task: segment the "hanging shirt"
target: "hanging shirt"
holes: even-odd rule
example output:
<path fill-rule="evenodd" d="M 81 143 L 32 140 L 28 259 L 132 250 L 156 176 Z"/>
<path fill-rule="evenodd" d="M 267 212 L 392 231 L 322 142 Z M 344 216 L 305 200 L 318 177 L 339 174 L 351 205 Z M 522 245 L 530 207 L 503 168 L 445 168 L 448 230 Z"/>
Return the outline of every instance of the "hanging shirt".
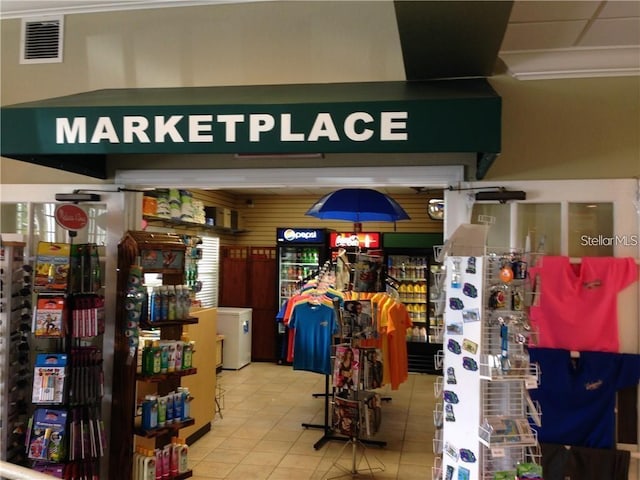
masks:
<path fill-rule="evenodd" d="M 304 370 L 329 375 L 331 374 L 331 350 L 333 335 L 338 332 L 338 327 L 334 309 L 324 304 L 314 304 L 306 302 L 295 305 L 288 326 L 295 329 L 293 364 L 294 370 Z"/>
<path fill-rule="evenodd" d="M 398 389 L 400 384 L 404 382 L 408 379 L 408 357 L 406 337 L 406 329 L 412 325 L 411 320 L 405 305 L 395 301 L 390 308 L 388 313 L 389 319 L 387 330 L 388 341 L 389 345 L 389 363 L 390 361 L 389 376 L 392 390 Z"/>
<path fill-rule="evenodd" d="M 283 323 L 284 321 L 285 315 L 289 301 L 289 299 L 287 299 L 283 304 L 277 314 L 275 318 L 277 323 Z"/>
<path fill-rule="evenodd" d="M 326 295 L 317 295 L 317 290 L 312 288 L 307 288 L 304 293 L 301 293 L 292 297 L 287 301 L 287 305 L 283 319 L 284 323 L 287 327 L 287 337 L 286 358 L 287 362 L 293 362 L 295 345 L 295 327 L 290 326 L 289 323 L 294 308 L 299 304 L 304 304 L 309 302 L 314 303 L 320 303 L 333 309 L 333 301 Z"/>
<path fill-rule="evenodd" d="M 543 443 L 552 443 L 595 448 L 613 448 L 615 444 L 615 410 L 616 391 L 638 384 L 640 377 L 640 355 L 599 352 L 580 352 L 579 358 L 571 358 L 571 351 L 559 349 L 533 348 L 529 350 L 531 363 L 539 363 L 541 374 L 539 387 L 529 391 L 532 399 L 539 402 L 542 414 L 542 426 L 531 425 L 538 433 L 538 442 Z"/>
<path fill-rule="evenodd" d="M 578 479 L 583 480 L 628 480 L 629 476 L 630 452 L 625 450 L 603 449 L 598 449 L 583 447 L 573 447 L 567 448 L 563 445 L 551 444 L 541 444 L 542 464 L 545 479 L 550 480 Z"/>
<path fill-rule="evenodd" d="M 348 291 L 351 281 L 350 274 L 351 276 L 351 266 L 348 260 L 346 251 L 341 251 L 338 255 L 335 262 L 336 268 L 336 282 L 335 280 L 336 289 L 343 292 Z"/>
<path fill-rule="evenodd" d="M 552 256 L 544 256 L 540 267 L 535 267 L 530 270 L 532 280 L 538 273 L 541 286 L 540 295 L 540 303 L 531 307 L 530 312 L 531 323 L 538 329 L 539 340 L 536 346 L 581 351 L 619 352 L 617 301 L 617 293 L 638 279 L 638 266 L 632 258 L 594 257 L 586 257 L 578 264 L 572 265 L 568 257 Z"/>

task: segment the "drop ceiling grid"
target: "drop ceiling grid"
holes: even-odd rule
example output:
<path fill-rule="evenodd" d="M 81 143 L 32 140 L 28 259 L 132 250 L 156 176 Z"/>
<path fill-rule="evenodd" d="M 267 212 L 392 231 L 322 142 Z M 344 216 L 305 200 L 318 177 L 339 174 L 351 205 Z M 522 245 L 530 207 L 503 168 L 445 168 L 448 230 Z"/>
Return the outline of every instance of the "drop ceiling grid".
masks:
<path fill-rule="evenodd" d="M 514 5 L 501 51 L 505 52 L 518 50 L 567 48 L 572 47 L 592 47 L 634 45 L 640 44 L 640 2 L 597 2 L 593 1 L 581 2 L 540 2 L 516 1 Z"/>

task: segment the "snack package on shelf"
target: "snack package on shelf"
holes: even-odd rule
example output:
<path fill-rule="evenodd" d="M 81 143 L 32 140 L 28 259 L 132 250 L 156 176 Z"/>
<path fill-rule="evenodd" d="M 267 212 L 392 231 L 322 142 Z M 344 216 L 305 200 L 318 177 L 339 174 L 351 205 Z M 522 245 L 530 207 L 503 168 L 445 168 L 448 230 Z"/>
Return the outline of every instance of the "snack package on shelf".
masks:
<path fill-rule="evenodd" d="M 56 404 L 63 403 L 66 374 L 67 358 L 67 354 L 51 353 L 37 354 L 34 371 L 32 401 L 35 404 Z"/>
<path fill-rule="evenodd" d="M 70 331 L 72 338 L 93 337 L 103 334 L 105 325 L 104 312 L 104 297 L 94 294 L 81 294 L 73 296 L 73 303 L 71 313 L 71 322 Z"/>
<path fill-rule="evenodd" d="M 28 455 L 30 459 L 54 462 L 60 462 L 64 460 L 66 455 L 65 446 L 65 440 L 67 420 L 67 412 L 64 410 L 58 410 L 46 408 L 40 408 L 35 410 L 33 419 L 33 423 L 28 442 Z"/>
<path fill-rule="evenodd" d="M 71 245 L 63 243 L 39 242 L 37 251 L 34 287 L 41 290 L 50 290 L 63 291 L 67 290 L 69 276 Z"/>
<path fill-rule="evenodd" d="M 47 296 L 39 295 L 34 312 L 34 322 L 33 329 L 35 337 L 59 338 L 64 336 L 65 332 L 65 326 L 66 299 L 63 295 Z"/>

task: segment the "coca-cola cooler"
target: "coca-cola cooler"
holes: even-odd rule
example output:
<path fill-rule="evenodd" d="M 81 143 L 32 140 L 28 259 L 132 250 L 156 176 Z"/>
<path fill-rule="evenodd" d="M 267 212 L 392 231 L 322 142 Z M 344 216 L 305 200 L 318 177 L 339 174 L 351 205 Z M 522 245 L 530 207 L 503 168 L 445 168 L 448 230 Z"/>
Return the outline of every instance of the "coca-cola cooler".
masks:
<path fill-rule="evenodd" d="M 434 360 L 435 354 L 442 349 L 442 318 L 435 310 L 434 294 L 431 289 L 435 272 L 439 271 L 441 267 L 435 261 L 433 247 L 442 244 L 443 238 L 441 233 L 393 233 L 384 233 L 382 242 L 385 255 L 387 274 L 397 281 L 398 291 L 398 300 L 405 304 L 413 325 L 406 333 L 409 371 L 413 372 L 437 374 L 441 373 Z"/>

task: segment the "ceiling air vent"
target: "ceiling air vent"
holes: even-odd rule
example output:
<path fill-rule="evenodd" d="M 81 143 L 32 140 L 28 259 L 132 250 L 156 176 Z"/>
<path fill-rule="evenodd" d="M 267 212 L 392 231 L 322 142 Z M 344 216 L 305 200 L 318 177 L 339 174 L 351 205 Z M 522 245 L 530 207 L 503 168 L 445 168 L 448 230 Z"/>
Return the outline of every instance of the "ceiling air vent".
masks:
<path fill-rule="evenodd" d="M 49 16 L 47 17 L 23 19 L 22 23 L 21 54 L 20 63 L 62 63 L 63 24 L 63 16 Z"/>

